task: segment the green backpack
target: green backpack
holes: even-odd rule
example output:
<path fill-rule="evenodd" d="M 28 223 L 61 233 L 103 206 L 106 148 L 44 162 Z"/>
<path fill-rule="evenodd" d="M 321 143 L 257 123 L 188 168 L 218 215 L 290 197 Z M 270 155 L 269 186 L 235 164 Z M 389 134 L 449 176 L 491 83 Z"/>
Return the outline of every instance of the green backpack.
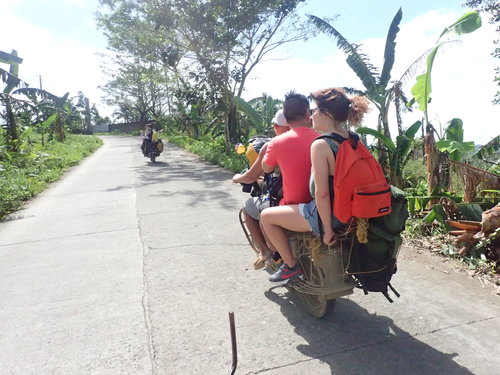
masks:
<path fill-rule="evenodd" d="M 369 219 L 368 234 L 368 242 L 364 244 L 358 242 L 355 237 L 350 260 L 348 270 L 355 278 L 366 295 L 369 292 L 380 292 L 391 302 L 393 302 L 388 293 L 389 287 L 398 298 L 400 294 L 394 289 L 390 283 L 392 276 L 397 270 L 397 266 L 396 262 L 400 247 L 402 243 L 401 233 L 405 228 L 405 224 L 409 215 L 407 207 L 407 201 L 403 191 L 395 187 L 391 187 L 391 194 L 392 212 L 388 215 Z"/>

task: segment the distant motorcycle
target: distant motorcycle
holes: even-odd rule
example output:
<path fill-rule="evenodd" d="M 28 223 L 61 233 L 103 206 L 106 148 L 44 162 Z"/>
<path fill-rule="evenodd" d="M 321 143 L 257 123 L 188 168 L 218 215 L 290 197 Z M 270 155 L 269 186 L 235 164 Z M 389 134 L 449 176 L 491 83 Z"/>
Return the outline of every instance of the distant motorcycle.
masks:
<path fill-rule="evenodd" d="M 155 163 L 158 156 L 160 156 L 161 152 L 160 150 L 163 150 L 163 144 L 161 140 L 158 140 L 158 142 L 151 142 L 148 147 L 147 145 L 146 155 L 151 161 L 151 162 Z"/>
<path fill-rule="evenodd" d="M 164 146 L 162 141 L 159 137 L 159 133 L 155 131 L 152 135 L 151 139 L 147 138 L 143 138 L 143 143 L 141 147 L 144 156 L 150 158 L 151 162 L 155 163 L 157 157 L 163 152 Z"/>

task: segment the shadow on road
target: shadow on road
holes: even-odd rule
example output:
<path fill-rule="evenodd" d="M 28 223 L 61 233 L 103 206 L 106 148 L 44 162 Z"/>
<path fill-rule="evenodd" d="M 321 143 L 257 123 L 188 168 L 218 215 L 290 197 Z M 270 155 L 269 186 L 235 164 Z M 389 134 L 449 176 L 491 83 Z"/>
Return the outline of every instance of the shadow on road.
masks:
<path fill-rule="evenodd" d="M 179 149 L 174 146 L 169 146 L 167 152 L 163 157 L 168 159 L 168 161 L 159 160 L 155 163 L 145 161 L 144 165 L 135 166 L 130 168 L 138 175 L 136 187 L 141 187 L 149 185 L 158 185 L 158 189 L 155 195 L 159 197 L 166 197 L 182 195 L 189 198 L 188 206 L 194 206 L 203 201 L 219 202 L 221 208 L 235 210 L 239 210 L 242 202 L 247 196 L 243 194 L 240 200 L 235 199 L 225 188 L 224 184 L 231 180 L 232 174 L 208 163 L 202 160 L 198 160 L 193 156 L 185 157 L 185 151 Z M 113 190 L 130 188 L 128 186 L 114 187 Z M 169 184 L 173 182 L 182 182 L 185 181 L 185 184 Z M 179 189 L 179 186 L 186 187 Z"/>
<path fill-rule="evenodd" d="M 307 345 L 298 345 L 297 350 L 312 359 L 318 359 L 329 365 L 332 374 L 374 375 L 387 374 L 423 375 L 436 374 L 473 375 L 473 373 L 453 361 L 456 353 L 447 354 L 439 351 L 412 336 L 395 325 L 392 319 L 369 312 L 351 300 L 344 298 L 338 299 L 335 309 L 331 315 L 322 320 L 316 319 L 308 315 L 300 303 L 298 296 L 290 291 L 280 295 L 276 292 L 285 290 L 281 288 L 268 290 L 265 294 L 268 299 L 280 305 L 283 314 L 294 328 L 296 333 L 307 341 Z"/>

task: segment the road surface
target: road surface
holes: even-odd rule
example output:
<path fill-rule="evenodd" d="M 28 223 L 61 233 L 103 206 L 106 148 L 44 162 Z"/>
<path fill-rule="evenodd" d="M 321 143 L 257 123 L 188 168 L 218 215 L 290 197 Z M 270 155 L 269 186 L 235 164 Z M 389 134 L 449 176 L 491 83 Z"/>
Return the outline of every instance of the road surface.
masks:
<path fill-rule="evenodd" d="M 474 374 L 491 375 L 500 372 L 499 332 L 500 322 L 499 297 L 475 279 L 453 271 L 450 265 L 424 252 L 409 248 L 402 248 L 398 271 L 392 282 L 402 296 L 390 305 L 380 293 L 365 295 L 357 290 L 354 295 L 339 300 L 332 315 L 322 321 L 309 317 L 296 297 L 284 288 L 271 288 L 264 271 L 253 271 L 254 256 L 240 229 L 237 215 L 240 205 L 247 197 L 238 186 L 231 183 L 231 174 L 201 161 L 191 154 L 170 144 L 154 165 L 141 156 L 138 138 L 106 136 L 102 147 L 45 192 L 0 224 L 0 374 L 227 374 L 230 368 L 231 354 L 228 311 L 235 312 L 239 364 L 236 374 L 351 374 L 355 375 L 406 374 Z"/>

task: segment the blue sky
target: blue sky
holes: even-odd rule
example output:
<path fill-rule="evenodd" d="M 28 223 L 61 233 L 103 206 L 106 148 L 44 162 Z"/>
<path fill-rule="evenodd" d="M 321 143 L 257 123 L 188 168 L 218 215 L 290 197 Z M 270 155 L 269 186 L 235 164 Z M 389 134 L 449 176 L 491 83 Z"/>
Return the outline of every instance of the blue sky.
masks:
<path fill-rule="evenodd" d="M 94 16 L 98 4 L 97 0 L 2 0 L 2 13 L 0 50 L 9 52 L 14 47 L 25 60 L 20 68 L 20 76 L 33 86 L 38 85 L 38 75 L 42 76 L 44 88 L 62 96 L 68 90 L 73 96 L 81 89 L 106 115 L 111 111 L 100 103 L 101 92 L 97 87 L 105 83 L 106 79 L 102 72 L 102 60 L 95 54 L 105 53 L 106 41 L 100 31 L 96 30 Z M 408 1 L 386 0 L 309 0 L 301 11 L 321 17 L 339 15 L 333 24 L 349 41 L 363 44 L 363 50 L 375 65 L 381 67 L 383 62 L 383 49 L 388 27 L 399 7 L 403 7 L 403 19 L 397 41 L 396 61 L 393 71 L 393 78 L 397 78 L 415 58 L 432 46 L 442 30 L 466 11 L 461 5 L 464 1 L 440 0 L 412 0 Z M 454 117 L 461 117 L 465 123 L 465 137 L 482 144 L 499 133 L 500 107 L 489 104 L 497 87 L 493 84 L 494 67 L 499 64 L 488 55 L 493 49 L 494 30 L 483 17 L 483 28 L 463 38 L 461 45 L 448 49 L 436 59 L 433 76 L 433 102 L 431 106 L 431 118 L 443 125 Z M 352 86 L 361 88 L 361 84 L 345 63 L 345 56 L 337 49 L 335 41 L 323 34 L 311 40 L 294 44 L 277 51 L 273 57 L 286 60 L 266 62 L 257 67 L 244 95 L 248 99 L 265 92 L 279 98 L 291 89 L 306 93 L 329 86 Z M 366 126 L 375 126 L 376 119 L 373 114 L 366 121 Z M 404 122 L 408 125 L 421 115 L 417 113 Z M 461 94 L 465 86 L 468 95 Z"/>

